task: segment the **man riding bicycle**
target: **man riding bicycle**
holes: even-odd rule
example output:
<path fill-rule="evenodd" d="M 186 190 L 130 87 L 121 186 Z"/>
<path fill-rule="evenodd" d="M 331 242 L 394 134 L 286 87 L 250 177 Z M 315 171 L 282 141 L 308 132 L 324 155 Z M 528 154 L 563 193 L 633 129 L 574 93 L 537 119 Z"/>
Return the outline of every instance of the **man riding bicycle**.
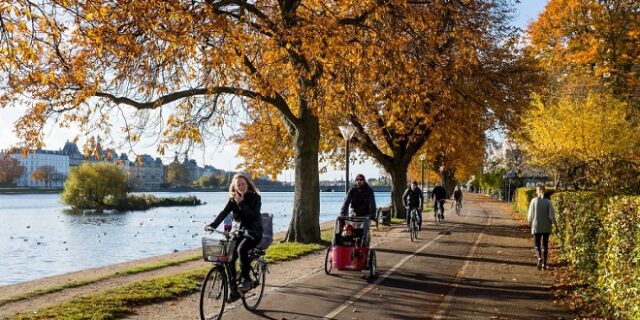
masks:
<path fill-rule="evenodd" d="M 402 198 L 404 207 L 408 207 L 406 214 L 407 231 L 409 230 L 410 218 L 410 214 L 413 209 L 417 209 L 418 215 L 418 230 L 421 230 L 422 220 L 422 208 L 424 199 L 422 190 L 418 186 L 417 182 L 413 181 L 410 187 L 406 189 L 404 193 Z"/>
<path fill-rule="evenodd" d="M 438 213 L 438 205 L 440 205 L 441 210 L 440 219 L 444 220 L 444 207 L 445 201 L 447 197 L 447 193 L 445 189 L 442 185 L 438 185 L 433 189 L 432 194 L 433 199 L 434 197 L 434 213 Z"/>

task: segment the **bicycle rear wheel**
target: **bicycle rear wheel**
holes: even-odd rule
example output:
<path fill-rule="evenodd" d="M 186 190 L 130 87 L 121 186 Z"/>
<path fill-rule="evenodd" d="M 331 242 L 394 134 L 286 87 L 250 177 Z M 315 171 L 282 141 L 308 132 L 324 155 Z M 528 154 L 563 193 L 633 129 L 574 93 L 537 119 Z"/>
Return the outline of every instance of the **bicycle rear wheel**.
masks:
<path fill-rule="evenodd" d="M 224 270 L 218 266 L 214 266 L 208 273 L 204 280 L 201 290 L 200 303 L 200 320 L 217 320 L 221 319 L 224 309 L 228 292 L 228 288 L 227 279 Z"/>
<path fill-rule="evenodd" d="M 412 218 L 413 225 L 414 223 L 413 229 L 413 233 L 414 233 L 413 237 L 416 241 L 418 238 L 419 227 L 418 224 L 418 219 L 417 212 L 414 211 L 412 214 L 413 220 Z"/>
<path fill-rule="evenodd" d="M 242 301 L 245 308 L 250 311 L 255 311 L 261 301 L 264 292 L 266 276 L 266 263 L 260 259 L 256 259 L 251 262 L 250 280 L 252 289 L 246 292 L 242 296 Z"/>
<path fill-rule="evenodd" d="M 413 214 L 411 213 L 409 226 L 410 230 L 410 237 L 412 242 L 416 240 L 416 231 L 417 233 L 416 227 L 416 223 Z"/>

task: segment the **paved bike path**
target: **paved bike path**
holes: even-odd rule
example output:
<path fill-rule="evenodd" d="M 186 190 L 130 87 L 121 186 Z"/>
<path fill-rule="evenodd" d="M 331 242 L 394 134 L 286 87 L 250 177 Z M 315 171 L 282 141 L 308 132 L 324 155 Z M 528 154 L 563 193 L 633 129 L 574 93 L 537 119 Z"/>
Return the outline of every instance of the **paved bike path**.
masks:
<path fill-rule="evenodd" d="M 492 201 L 482 195 L 466 194 L 461 216 L 455 216 L 447 205 L 445 225 L 434 226 L 432 217 L 425 215 L 426 220 L 417 242 L 411 242 L 408 233 L 395 230 L 385 235 L 389 239 L 376 248 L 380 278 L 373 283 L 368 283 L 363 277 L 367 272 L 338 271 L 329 275 L 325 275 L 320 264 L 312 273 L 301 280 L 268 292 L 256 313 L 250 313 L 237 305 L 225 311 L 223 319 L 479 319 L 573 319 L 574 315 L 566 308 L 553 302 L 549 289 L 552 279 L 547 273 L 535 269 L 531 240 L 523 229 L 508 215 L 503 204 Z"/>

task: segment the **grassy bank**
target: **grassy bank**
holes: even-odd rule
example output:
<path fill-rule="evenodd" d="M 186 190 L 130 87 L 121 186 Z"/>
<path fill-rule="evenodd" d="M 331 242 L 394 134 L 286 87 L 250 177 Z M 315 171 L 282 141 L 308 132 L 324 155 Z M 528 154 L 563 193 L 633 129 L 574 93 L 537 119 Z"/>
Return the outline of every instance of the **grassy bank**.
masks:
<path fill-rule="evenodd" d="M 74 298 L 66 302 L 32 312 L 16 314 L 11 320 L 68 319 L 78 320 L 83 319 L 100 319 L 104 320 L 117 319 L 134 313 L 135 307 L 174 299 L 194 293 L 198 291 L 202 280 L 209 267 L 144 281 L 137 282 L 95 294 Z M 291 260 L 324 249 L 331 240 L 333 229 L 324 229 L 322 233 L 323 244 L 275 243 L 268 249 L 265 258 L 269 263 L 274 263 Z M 137 273 L 150 270 L 159 266 L 148 265 L 135 268 L 131 268 L 119 273 L 120 275 L 129 272 Z M 188 261 L 192 257 L 186 257 L 183 261 Z M 193 259 L 201 259 L 200 254 Z M 115 274 L 108 277 L 117 276 Z"/>

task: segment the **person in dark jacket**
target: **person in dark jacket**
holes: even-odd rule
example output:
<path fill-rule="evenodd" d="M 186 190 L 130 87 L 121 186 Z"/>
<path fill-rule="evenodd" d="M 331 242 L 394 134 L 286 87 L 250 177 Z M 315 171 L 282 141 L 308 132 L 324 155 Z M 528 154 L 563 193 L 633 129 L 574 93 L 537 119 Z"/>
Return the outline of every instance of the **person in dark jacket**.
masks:
<path fill-rule="evenodd" d="M 237 291 L 246 291 L 250 289 L 249 275 L 250 267 L 249 251 L 257 246 L 262 237 L 263 231 L 261 215 L 261 198 L 256 187 L 248 178 L 241 174 L 235 174 L 229 188 L 229 199 L 225 207 L 218 215 L 213 222 L 208 225 L 205 229 L 209 228 L 216 229 L 223 221 L 229 213 L 233 213 L 233 218 L 239 229 L 243 229 L 247 231 L 236 239 L 237 246 L 235 251 L 231 255 L 231 264 L 235 265 L 236 260 L 240 257 L 241 277 L 240 285 L 235 291 L 235 281 L 231 281 L 232 287 L 231 294 L 231 300 L 235 300 L 240 297 Z M 232 279 L 236 279 L 235 268 L 230 268 Z"/>
<path fill-rule="evenodd" d="M 438 203 L 440 204 L 442 209 L 442 213 L 440 217 L 442 219 L 444 219 L 444 207 L 445 201 L 447 197 L 447 193 L 445 189 L 442 185 L 437 185 L 432 191 L 432 196 L 434 199 L 434 212 L 436 212 Z"/>
<path fill-rule="evenodd" d="M 413 181 L 410 187 L 406 189 L 404 193 L 402 198 L 404 207 L 408 207 L 408 211 L 406 213 L 406 217 L 407 229 L 409 229 L 410 213 L 413 208 L 417 208 L 418 212 L 418 226 L 420 231 L 422 223 L 422 211 L 424 198 L 422 190 L 418 186 L 417 181 Z"/>
<path fill-rule="evenodd" d="M 345 199 L 342 207 L 340 213 L 341 216 L 346 216 L 348 213 L 349 204 L 351 207 L 352 211 L 354 211 L 356 216 L 361 217 L 368 217 L 371 219 L 375 219 L 376 213 L 376 206 L 374 192 L 367 182 L 363 174 L 358 174 L 356 177 L 356 185 L 350 189 Z"/>

